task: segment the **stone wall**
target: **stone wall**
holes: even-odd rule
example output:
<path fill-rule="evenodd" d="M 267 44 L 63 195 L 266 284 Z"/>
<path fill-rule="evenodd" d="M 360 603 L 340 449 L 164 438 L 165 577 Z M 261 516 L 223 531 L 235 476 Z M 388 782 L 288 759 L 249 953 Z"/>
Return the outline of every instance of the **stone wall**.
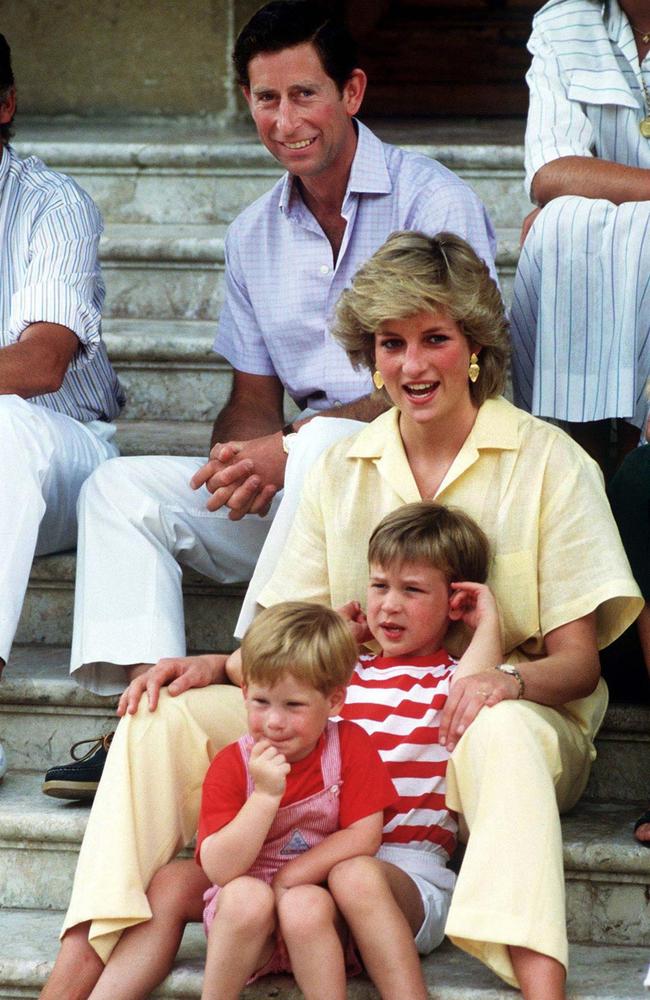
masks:
<path fill-rule="evenodd" d="M 262 0 L 110 0 L 0 0 L 0 28 L 11 45 L 21 115 L 78 115 L 117 118 L 203 116 L 216 122 L 231 119 L 242 108 L 230 65 L 230 52 L 236 33 Z"/>

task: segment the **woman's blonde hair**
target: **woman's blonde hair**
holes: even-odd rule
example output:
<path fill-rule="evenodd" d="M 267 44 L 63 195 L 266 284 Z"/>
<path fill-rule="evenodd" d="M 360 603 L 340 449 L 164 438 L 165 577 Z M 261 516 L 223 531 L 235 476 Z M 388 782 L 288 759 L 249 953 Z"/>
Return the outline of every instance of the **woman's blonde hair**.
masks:
<path fill-rule="evenodd" d="M 375 366 L 375 334 L 385 321 L 404 319 L 422 312 L 436 312 L 442 309 L 458 323 L 464 335 L 482 349 L 479 356 L 480 374 L 477 382 L 468 384 L 472 398 L 479 405 L 486 399 L 500 394 L 505 386 L 510 348 L 508 325 L 500 292 L 487 267 L 467 242 L 455 234 L 443 232 L 432 238 L 413 230 L 392 233 L 387 240 L 357 272 L 350 287 L 342 293 L 338 304 L 333 334 L 343 346 L 355 368 L 366 367 L 372 371 Z"/>
<path fill-rule="evenodd" d="M 341 616 L 331 609 L 321 605 L 295 601 L 281 603 L 265 610 L 257 616 L 246 632 L 241 645 L 243 684 L 260 683 L 272 686 L 287 674 L 325 695 L 349 683 L 358 655 L 358 651 L 349 628 Z"/>

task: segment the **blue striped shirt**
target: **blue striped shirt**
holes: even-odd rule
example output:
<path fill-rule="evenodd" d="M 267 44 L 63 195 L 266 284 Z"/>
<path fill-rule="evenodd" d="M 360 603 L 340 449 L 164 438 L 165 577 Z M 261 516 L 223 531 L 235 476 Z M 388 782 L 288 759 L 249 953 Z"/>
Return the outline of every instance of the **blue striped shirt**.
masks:
<path fill-rule="evenodd" d="M 464 182 L 435 160 L 382 143 L 369 129 L 357 122 L 358 140 L 341 214 L 348 224 L 336 263 L 328 239 L 304 203 L 289 174 L 285 174 L 273 188 L 240 214 L 230 227 L 226 242 L 226 297 L 214 346 L 237 370 L 253 374 L 277 376 L 300 409 L 321 410 L 354 401 L 373 390 L 368 371 L 355 371 L 342 348 L 328 332 L 339 297 L 358 269 L 395 230 L 420 230 L 432 235 L 443 230 L 456 232 L 467 240 L 495 274 L 494 262 L 495 242 L 493 229 L 482 202 Z"/>
<path fill-rule="evenodd" d="M 632 28 L 616 0 L 551 0 L 535 16 L 528 47 L 534 58 L 527 76 L 530 93 L 530 103 L 525 139 L 526 187 L 529 192 L 534 174 L 545 164 L 563 156 L 593 156 L 628 166 L 650 168 L 650 141 L 639 133 L 639 122 L 650 113 L 643 94 L 642 79 L 650 93 L 650 55 L 640 65 Z"/>
<path fill-rule="evenodd" d="M 102 226 L 101 217 L 91 198 L 69 178 L 49 169 L 36 156 L 21 160 L 11 147 L 3 147 L 0 162 L 0 347 L 15 343 L 29 325 L 40 322 L 59 324 L 71 329 L 79 339 L 79 347 L 57 392 L 30 398 L 31 402 L 84 421 L 115 419 L 124 403 L 124 395 L 108 359 L 101 335 L 101 309 L 105 292 L 97 255 Z"/>

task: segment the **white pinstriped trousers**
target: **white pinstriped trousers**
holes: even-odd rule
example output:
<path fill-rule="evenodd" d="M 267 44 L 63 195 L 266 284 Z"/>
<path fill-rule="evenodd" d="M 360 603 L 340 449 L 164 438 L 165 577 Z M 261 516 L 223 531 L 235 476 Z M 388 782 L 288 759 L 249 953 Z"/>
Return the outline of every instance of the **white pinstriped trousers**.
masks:
<path fill-rule="evenodd" d="M 568 196 L 551 200 L 535 221 L 522 250 L 515 279 L 511 323 L 513 346 L 513 382 L 515 403 L 537 415 L 580 423 L 616 417 L 625 418 L 640 428 L 646 420 L 647 404 L 644 389 L 650 370 L 650 202 L 627 203 L 617 206 L 607 201 Z"/>

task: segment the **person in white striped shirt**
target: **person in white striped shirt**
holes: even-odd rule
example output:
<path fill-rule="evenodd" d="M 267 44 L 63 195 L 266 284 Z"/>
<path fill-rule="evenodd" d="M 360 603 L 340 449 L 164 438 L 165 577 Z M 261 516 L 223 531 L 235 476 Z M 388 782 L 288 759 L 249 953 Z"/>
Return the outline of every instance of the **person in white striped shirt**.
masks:
<path fill-rule="evenodd" d="M 100 319 L 104 290 L 96 252 L 103 225 L 93 201 L 71 179 L 53 171 L 35 157 L 20 159 L 9 143 L 17 103 L 9 44 L 0 34 L 0 551 L 0 674 L 7 661 L 19 618 L 34 555 L 74 547 L 77 533 L 76 500 L 83 481 L 102 461 L 118 453 L 111 440 L 115 429 L 111 422 L 123 404 L 123 395 L 101 339 Z M 0 745 L 0 778 L 6 769 L 6 758 Z"/>
<path fill-rule="evenodd" d="M 516 275 L 511 321 L 515 402 L 535 414 L 568 422 L 573 435 L 608 472 L 638 440 L 647 415 L 644 388 L 650 369 L 650 11 L 644 0 L 551 0 L 535 15 L 529 48 L 534 58 L 527 76 L 530 98 L 525 145 L 527 190 L 541 210 L 524 223 L 525 239 Z M 610 420 L 616 419 L 617 454 L 608 454 Z"/>

